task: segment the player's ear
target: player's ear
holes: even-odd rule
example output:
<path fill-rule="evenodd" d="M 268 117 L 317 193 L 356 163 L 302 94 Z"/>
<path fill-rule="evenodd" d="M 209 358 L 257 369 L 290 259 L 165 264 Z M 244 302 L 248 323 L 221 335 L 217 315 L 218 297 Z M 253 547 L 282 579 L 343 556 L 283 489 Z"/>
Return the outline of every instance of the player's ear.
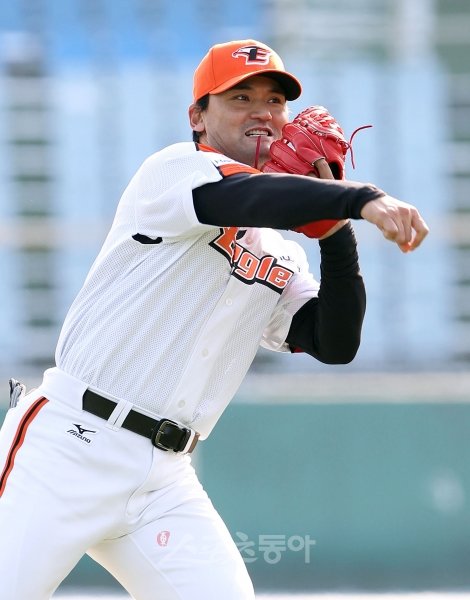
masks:
<path fill-rule="evenodd" d="M 205 127 L 202 107 L 198 103 L 194 103 L 190 105 L 188 112 L 190 124 L 192 130 L 202 134 L 205 130 Z"/>

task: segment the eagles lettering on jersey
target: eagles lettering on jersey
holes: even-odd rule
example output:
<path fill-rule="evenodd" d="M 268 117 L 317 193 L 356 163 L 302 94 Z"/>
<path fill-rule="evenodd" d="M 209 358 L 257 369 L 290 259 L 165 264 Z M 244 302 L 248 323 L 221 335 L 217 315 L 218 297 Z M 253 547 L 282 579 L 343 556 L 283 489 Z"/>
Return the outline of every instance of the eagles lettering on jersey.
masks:
<path fill-rule="evenodd" d="M 238 227 L 224 227 L 220 229 L 220 233 L 209 245 L 225 256 L 228 260 L 231 266 L 233 276 L 246 284 L 260 283 L 269 287 L 280 294 L 286 286 L 293 274 L 291 270 L 279 265 L 277 259 L 270 255 L 266 255 L 261 258 L 259 258 L 235 240 L 238 231 Z"/>

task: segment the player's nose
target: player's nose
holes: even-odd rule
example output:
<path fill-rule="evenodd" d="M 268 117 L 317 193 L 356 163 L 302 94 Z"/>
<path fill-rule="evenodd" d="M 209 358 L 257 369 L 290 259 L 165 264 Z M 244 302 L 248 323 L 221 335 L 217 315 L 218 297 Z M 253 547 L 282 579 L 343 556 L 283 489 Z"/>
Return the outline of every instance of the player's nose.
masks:
<path fill-rule="evenodd" d="M 260 102 L 261 103 L 255 103 L 252 108 L 251 115 L 252 118 L 261 120 L 266 121 L 272 120 L 272 115 L 271 111 L 270 106 Z"/>

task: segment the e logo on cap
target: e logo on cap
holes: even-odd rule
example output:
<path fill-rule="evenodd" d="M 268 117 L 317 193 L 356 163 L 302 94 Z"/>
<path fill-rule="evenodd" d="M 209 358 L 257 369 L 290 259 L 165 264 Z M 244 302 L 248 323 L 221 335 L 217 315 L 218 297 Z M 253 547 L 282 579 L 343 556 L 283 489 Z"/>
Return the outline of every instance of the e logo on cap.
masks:
<path fill-rule="evenodd" d="M 245 58 L 246 65 L 254 64 L 261 65 L 265 65 L 269 64 L 269 58 L 271 54 L 270 50 L 265 49 L 258 46 L 245 46 L 238 49 L 232 53 L 232 58 Z"/>

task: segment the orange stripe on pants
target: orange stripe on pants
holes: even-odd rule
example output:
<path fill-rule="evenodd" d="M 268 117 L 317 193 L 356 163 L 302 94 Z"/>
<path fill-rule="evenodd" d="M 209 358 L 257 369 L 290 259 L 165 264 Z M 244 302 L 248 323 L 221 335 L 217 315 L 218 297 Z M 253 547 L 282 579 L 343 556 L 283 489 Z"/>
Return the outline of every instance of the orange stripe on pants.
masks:
<path fill-rule="evenodd" d="M 47 398 L 42 397 L 35 401 L 23 417 L 18 427 L 13 441 L 9 451 L 4 469 L 0 476 L 0 497 L 3 495 L 7 480 L 13 468 L 16 455 L 18 451 L 21 447 L 24 441 L 28 428 L 42 407 L 48 402 Z"/>

